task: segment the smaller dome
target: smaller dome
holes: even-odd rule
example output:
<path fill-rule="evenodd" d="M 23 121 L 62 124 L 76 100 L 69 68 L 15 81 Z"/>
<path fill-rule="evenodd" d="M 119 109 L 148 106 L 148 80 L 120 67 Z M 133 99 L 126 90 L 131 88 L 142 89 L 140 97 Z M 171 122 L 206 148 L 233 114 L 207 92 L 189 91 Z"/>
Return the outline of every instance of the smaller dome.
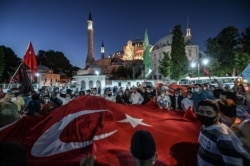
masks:
<path fill-rule="evenodd" d="M 99 73 L 100 75 L 101 71 L 101 67 L 99 65 L 95 64 L 92 64 L 88 67 L 89 73 L 87 74 L 96 75 L 96 73 Z"/>
<path fill-rule="evenodd" d="M 170 46 L 172 43 L 173 34 L 169 34 L 171 35 L 167 35 L 163 37 L 159 40 L 158 40 L 154 46 L 153 50 L 155 50 L 166 46 Z"/>
<path fill-rule="evenodd" d="M 46 66 L 42 65 L 38 65 L 37 67 L 37 71 L 40 73 L 45 73 L 49 71 L 50 69 Z"/>
<path fill-rule="evenodd" d="M 99 68 L 101 67 L 96 64 L 92 64 L 88 67 L 91 68 Z"/>

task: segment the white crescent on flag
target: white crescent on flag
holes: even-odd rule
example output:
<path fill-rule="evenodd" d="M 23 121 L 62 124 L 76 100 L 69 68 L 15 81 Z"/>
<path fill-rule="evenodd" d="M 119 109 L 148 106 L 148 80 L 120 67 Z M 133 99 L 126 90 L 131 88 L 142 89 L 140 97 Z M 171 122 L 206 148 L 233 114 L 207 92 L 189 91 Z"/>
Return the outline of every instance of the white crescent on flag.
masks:
<path fill-rule="evenodd" d="M 47 157 L 61 153 L 69 151 L 75 149 L 83 148 L 92 144 L 94 139 L 95 140 L 100 140 L 108 137 L 114 134 L 117 130 L 112 131 L 107 133 L 102 133 L 104 134 L 94 136 L 93 140 L 91 140 L 80 142 L 70 142 L 66 143 L 61 141 L 60 138 L 59 138 L 64 128 L 71 122 L 75 119 L 82 115 L 90 114 L 94 113 L 108 111 L 106 110 L 83 110 L 85 111 L 80 111 L 73 114 L 70 114 L 66 116 L 59 121 L 55 123 L 41 135 L 38 139 L 34 144 L 31 150 L 31 154 L 36 157 Z"/>

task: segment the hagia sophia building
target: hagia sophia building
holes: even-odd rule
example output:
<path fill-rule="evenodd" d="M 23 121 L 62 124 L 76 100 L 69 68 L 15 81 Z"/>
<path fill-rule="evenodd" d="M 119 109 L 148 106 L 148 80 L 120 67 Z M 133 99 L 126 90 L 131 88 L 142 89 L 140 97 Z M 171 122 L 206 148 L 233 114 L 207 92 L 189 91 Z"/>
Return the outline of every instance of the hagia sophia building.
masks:
<path fill-rule="evenodd" d="M 121 51 L 118 51 L 106 57 L 105 58 L 105 53 L 104 42 L 102 42 L 101 47 L 101 59 L 96 60 L 94 54 L 94 40 L 93 22 L 92 17 L 90 12 L 87 23 L 88 41 L 88 50 L 86 58 L 86 67 L 83 69 L 78 71 L 74 79 L 78 87 L 82 89 L 89 89 L 95 87 L 104 87 L 108 85 L 112 85 L 112 81 L 110 79 L 112 70 L 115 68 L 117 69 L 120 66 L 125 66 L 131 64 L 131 61 L 135 61 L 135 60 L 143 62 L 144 43 L 144 39 L 129 40 L 126 44 Z M 157 80 L 164 79 L 161 75 L 158 70 L 159 66 L 159 62 L 164 56 L 164 52 L 171 53 L 171 46 L 173 34 L 169 34 L 164 36 L 153 45 L 150 45 L 151 66 L 152 72 L 148 79 Z M 198 61 L 200 51 L 198 45 L 193 45 L 191 42 L 191 30 L 189 24 L 187 26 L 185 40 L 185 49 L 186 55 L 190 63 Z"/>

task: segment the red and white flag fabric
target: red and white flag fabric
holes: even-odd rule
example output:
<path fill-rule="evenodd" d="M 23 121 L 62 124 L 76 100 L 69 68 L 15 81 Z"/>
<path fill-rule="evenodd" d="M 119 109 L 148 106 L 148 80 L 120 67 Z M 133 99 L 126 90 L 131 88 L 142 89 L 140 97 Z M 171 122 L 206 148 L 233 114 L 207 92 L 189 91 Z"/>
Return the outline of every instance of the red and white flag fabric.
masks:
<path fill-rule="evenodd" d="M 35 54 L 35 50 L 34 52 L 33 46 L 31 42 L 30 41 L 28 47 L 24 56 L 24 64 L 31 70 L 32 76 L 34 76 L 37 70 L 37 60 Z"/>
<path fill-rule="evenodd" d="M 202 71 L 203 71 L 206 77 L 207 75 L 210 79 L 210 76 L 211 78 L 209 70 L 204 66 L 201 66 Z"/>
<path fill-rule="evenodd" d="M 69 103 L 49 113 L 48 115 L 35 117 L 26 116 L 17 121 L 12 124 L 0 129 L 0 143 L 8 141 L 17 141 L 22 143 L 28 150 L 28 166 L 78 166 L 81 159 L 86 156 L 92 154 L 96 156 L 95 165 L 105 166 L 109 165 L 116 166 L 124 166 L 133 165 L 133 160 L 129 152 L 130 142 L 131 137 L 136 130 L 144 129 L 151 132 L 156 142 L 156 149 L 158 156 L 155 166 L 192 165 L 197 165 L 196 159 L 198 148 L 198 139 L 200 124 L 199 120 L 191 121 L 183 117 L 184 112 L 176 111 L 164 111 L 159 109 L 152 100 L 146 105 L 124 105 L 115 103 L 108 101 L 101 97 L 91 96 L 83 96 L 73 100 Z"/>
<path fill-rule="evenodd" d="M 22 63 L 17 70 L 17 72 L 13 75 L 12 80 L 14 82 L 19 83 L 23 86 L 20 87 L 22 88 L 21 91 L 25 94 L 29 92 L 35 91 L 34 90 L 34 89 L 26 71 L 26 69 L 23 63 Z"/>

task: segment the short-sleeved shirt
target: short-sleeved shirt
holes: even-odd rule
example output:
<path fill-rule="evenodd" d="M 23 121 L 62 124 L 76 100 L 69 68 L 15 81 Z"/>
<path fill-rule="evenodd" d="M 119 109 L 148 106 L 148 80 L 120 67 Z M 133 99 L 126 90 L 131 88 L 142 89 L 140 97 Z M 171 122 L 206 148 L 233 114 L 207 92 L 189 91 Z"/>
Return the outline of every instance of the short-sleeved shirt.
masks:
<path fill-rule="evenodd" d="M 198 165 L 200 166 L 227 165 L 233 165 L 238 166 L 243 165 L 243 159 L 239 153 L 234 149 L 230 135 L 233 131 L 227 127 L 227 126 L 223 124 L 219 124 L 217 125 L 212 125 L 208 127 L 204 127 L 200 132 L 198 140 L 200 145 L 198 153 Z"/>

